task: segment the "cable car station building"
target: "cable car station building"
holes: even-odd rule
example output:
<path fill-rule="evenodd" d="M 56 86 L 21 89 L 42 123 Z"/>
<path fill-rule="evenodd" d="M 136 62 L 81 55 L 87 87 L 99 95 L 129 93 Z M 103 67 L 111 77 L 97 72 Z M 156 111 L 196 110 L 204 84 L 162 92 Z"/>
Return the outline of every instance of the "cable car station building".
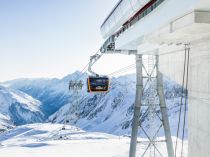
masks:
<path fill-rule="evenodd" d="M 177 82 L 178 84 L 183 85 L 183 77 L 186 54 L 185 51 L 186 45 L 189 51 L 188 78 L 186 82 L 188 86 L 189 109 L 188 114 L 188 141 L 189 139 L 188 154 L 189 157 L 209 157 L 210 151 L 210 0 L 120 0 L 101 26 L 101 30 L 102 34 L 105 39 L 114 38 L 115 46 L 116 49 L 127 50 L 136 50 L 140 54 L 151 54 L 159 56 L 159 69 L 162 74 Z"/>

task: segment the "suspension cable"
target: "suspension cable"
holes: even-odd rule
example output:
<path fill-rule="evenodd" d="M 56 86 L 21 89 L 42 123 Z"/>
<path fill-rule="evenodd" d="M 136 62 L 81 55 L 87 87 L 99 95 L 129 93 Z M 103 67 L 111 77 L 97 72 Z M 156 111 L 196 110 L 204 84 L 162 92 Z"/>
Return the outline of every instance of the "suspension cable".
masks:
<path fill-rule="evenodd" d="M 186 86 L 185 91 L 186 89 L 185 97 L 184 112 L 184 120 L 183 124 L 182 137 L 182 143 L 181 152 L 181 156 L 183 156 L 183 147 L 184 143 L 185 131 L 186 119 L 187 107 L 188 93 L 188 87 L 189 73 L 189 65 L 190 53 L 190 49 L 188 46 L 187 55 L 187 66 L 186 70 L 187 68 L 186 79 Z"/>
<path fill-rule="evenodd" d="M 179 111 L 179 115 L 178 124 L 176 136 L 175 151 L 175 157 L 177 157 L 177 149 L 178 141 L 180 126 L 182 112 L 183 100 L 185 81 L 186 66 L 187 52 L 187 48 L 185 44 L 185 49 L 184 64 L 183 72 L 182 85 L 181 100 L 180 108 Z"/>
<path fill-rule="evenodd" d="M 125 73 L 134 69 L 134 67 L 131 67 L 129 68 L 119 72 L 112 75 L 107 75 L 110 77 L 112 77 Z"/>
<path fill-rule="evenodd" d="M 120 69 L 117 70 L 109 74 L 108 76 L 113 76 L 124 72 L 134 68 L 135 66 L 135 64 L 130 64 L 132 65 L 129 65 Z"/>

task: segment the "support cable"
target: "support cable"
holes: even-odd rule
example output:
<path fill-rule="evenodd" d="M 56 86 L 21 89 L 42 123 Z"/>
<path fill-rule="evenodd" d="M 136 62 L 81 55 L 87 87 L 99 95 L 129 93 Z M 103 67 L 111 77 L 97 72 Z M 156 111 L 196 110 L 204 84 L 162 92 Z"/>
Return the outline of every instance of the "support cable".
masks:
<path fill-rule="evenodd" d="M 113 76 L 118 74 L 123 73 L 130 70 L 135 68 L 135 64 L 133 64 L 128 66 L 127 66 L 115 71 L 108 75 L 109 76 Z"/>
<path fill-rule="evenodd" d="M 186 119 L 187 107 L 188 93 L 188 87 L 189 73 L 189 65 L 190 53 L 190 49 L 188 46 L 187 53 L 187 66 L 186 71 L 187 69 L 186 78 L 186 89 L 185 87 L 186 91 L 185 96 L 184 111 L 184 120 L 183 125 L 182 136 L 182 140 L 181 153 L 181 157 L 183 156 L 183 149 L 184 141 L 185 131 Z"/>
<path fill-rule="evenodd" d="M 179 111 L 179 115 L 178 124 L 176 136 L 175 151 L 175 157 L 177 157 L 177 152 L 178 140 L 180 127 L 181 119 L 182 112 L 183 100 L 184 91 L 185 89 L 184 90 L 185 82 L 186 67 L 187 57 L 187 45 L 185 45 L 185 50 L 184 63 L 183 74 L 182 87 L 181 98 L 181 102 Z"/>

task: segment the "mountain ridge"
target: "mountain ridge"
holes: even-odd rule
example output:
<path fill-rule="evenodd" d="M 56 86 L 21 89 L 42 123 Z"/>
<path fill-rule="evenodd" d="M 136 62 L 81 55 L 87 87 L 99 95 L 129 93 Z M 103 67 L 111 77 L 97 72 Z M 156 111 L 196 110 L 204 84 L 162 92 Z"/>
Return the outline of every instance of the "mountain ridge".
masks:
<path fill-rule="evenodd" d="M 68 90 L 68 84 L 70 80 L 74 80 L 80 76 L 85 86 L 86 82 L 87 74 L 76 71 L 75 73 L 67 75 L 61 79 L 37 80 L 31 80 L 20 82 L 20 80 L 12 82 L 6 83 L 11 85 L 9 87 L 20 90 L 32 96 L 41 101 L 43 105 L 41 109 L 45 115 L 45 119 L 49 122 L 58 123 L 66 123 L 66 121 L 70 124 L 81 128 L 88 131 L 99 131 L 119 135 L 126 134 L 130 134 L 132 120 L 133 114 L 133 107 L 135 96 L 136 80 L 135 74 L 126 75 L 115 78 L 111 78 L 110 92 L 101 94 L 93 94 L 87 93 L 87 89 L 86 86 L 80 91 L 77 93 Z M 180 99 L 182 88 L 174 82 L 165 77 L 164 80 L 164 89 L 167 105 L 169 109 L 169 113 L 173 136 L 175 133 L 176 127 L 176 123 L 178 119 L 178 112 L 180 103 Z M 148 129 L 148 120 L 146 116 L 141 118 L 143 123 Z M 143 108 L 142 112 L 147 110 Z M 163 135 L 163 132 L 160 133 Z"/>
<path fill-rule="evenodd" d="M 42 105 L 40 101 L 36 100 L 30 96 L 20 91 L 0 86 L 0 127 L 3 129 L 11 128 L 15 126 L 15 125 L 19 125 L 43 121 L 44 117 L 44 115 L 41 111 L 40 109 L 41 105 Z"/>

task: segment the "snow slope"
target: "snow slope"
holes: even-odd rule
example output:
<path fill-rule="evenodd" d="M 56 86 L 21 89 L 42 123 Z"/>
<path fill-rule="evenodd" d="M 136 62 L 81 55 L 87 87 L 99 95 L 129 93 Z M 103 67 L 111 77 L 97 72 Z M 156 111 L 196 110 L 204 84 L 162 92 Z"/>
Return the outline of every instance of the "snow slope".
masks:
<path fill-rule="evenodd" d="M 22 79 L 5 82 L 4 85 L 13 88 L 18 89 L 28 94 L 42 102 L 42 105 L 41 109 L 44 113 L 46 118 L 50 116 L 48 120 L 55 123 L 63 123 L 67 120 L 70 125 L 75 125 L 87 131 L 96 131 L 119 135 L 130 134 L 131 123 L 133 115 L 133 107 L 135 96 L 135 74 L 131 75 L 123 76 L 116 78 L 112 78 L 111 83 L 111 88 L 109 93 L 101 94 L 91 94 L 87 93 L 86 85 L 84 86 L 83 90 L 77 94 L 68 91 L 68 84 L 70 80 L 74 80 L 82 74 L 78 71 L 61 79 Z M 177 123 L 181 92 L 181 87 L 174 82 L 172 82 L 165 77 L 164 85 L 166 100 L 169 109 L 170 121 L 171 126 L 173 135 L 176 135 Z M 148 127 L 148 120 L 145 115 L 141 120 L 145 127 Z M 87 74 L 84 74 L 82 78 L 83 83 L 86 84 L 86 82 Z M 159 136 L 163 136 L 163 131 L 161 131 Z"/>
<path fill-rule="evenodd" d="M 22 92 L 16 90 L 10 89 L 0 86 L 0 129 L 3 129 L 10 128 L 14 125 L 20 125 L 28 123 L 40 122 L 43 121 L 44 116 L 42 112 L 40 110 L 41 102 L 32 98 L 32 97 Z"/>
<path fill-rule="evenodd" d="M 5 130 L 13 128 L 14 126 L 10 119 L 10 117 L 1 113 L 0 114 L 0 133 L 5 131 Z"/>
<path fill-rule="evenodd" d="M 62 156 L 63 157 L 128 157 L 130 139 L 126 137 L 120 137 L 102 133 L 94 132 L 86 132 L 78 128 L 71 126 L 67 126 L 65 131 L 61 129 L 63 126 L 59 124 L 53 124 L 48 123 L 44 124 L 35 124 L 20 126 L 14 129 L 4 133 L 0 135 L 0 156 L 3 157 L 54 157 Z M 148 144 L 139 144 L 137 150 L 137 156 L 141 156 Z M 166 149 L 165 144 L 161 143 L 156 145 L 164 157 L 166 157 Z M 184 146 L 185 153 L 184 157 L 188 156 L 187 155 L 187 141 Z M 146 139 L 137 139 L 142 141 Z M 148 157 L 147 153 L 144 157 Z M 59 137 L 63 137 L 62 139 Z M 179 143 L 180 146 L 180 140 Z"/>
<path fill-rule="evenodd" d="M 78 101 L 72 101 L 68 104 L 64 106 L 57 112 L 48 119 L 53 122 L 62 123 L 65 121 L 67 114 L 67 118 L 70 122 L 70 124 L 75 124 L 79 127 L 85 130 L 92 131 L 96 131 L 109 133 L 116 134 L 122 134 L 122 129 L 122 127 L 126 128 L 126 122 L 132 120 L 132 105 L 134 101 L 135 85 L 134 77 L 128 78 L 130 77 L 122 77 L 118 78 L 113 78 L 111 82 L 111 88 L 109 93 L 101 94 L 90 94 L 83 91 L 79 93 L 79 97 Z M 125 86 L 125 82 L 129 82 L 129 87 Z M 123 134 L 126 134 L 126 130 L 125 132 Z"/>
<path fill-rule="evenodd" d="M 133 115 L 133 108 L 135 96 L 135 75 L 130 75 L 117 78 L 113 78 L 111 82 L 111 88 L 109 93 L 101 94 L 89 94 L 82 91 L 79 95 L 78 99 L 69 103 L 65 105 L 53 115 L 49 117 L 49 121 L 56 123 L 64 123 L 65 121 L 72 125 L 75 125 L 85 130 L 90 131 L 95 131 L 104 132 L 117 135 L 130 135 L 131 131 L 131 126 Z M 167 105 L 169 109 L 169 118 L 172 130 L 172 135 L 176 135 L 178 116 L 179 105 L 180 103 L 181 87 L 173 82 L 165 78 L 164 85 Z M 141 121 L 144 126 L 148 129 L 148 121 L 147 114 L 141 117 Z M 163 136 L 164 134 L 163 130 L 161 130 L 159 136 Z M 147 107 L 142 107 L 143 111 L 145 111 Z M 157 125 L 158 123 L 158 117 L 156 117 Z"/>

